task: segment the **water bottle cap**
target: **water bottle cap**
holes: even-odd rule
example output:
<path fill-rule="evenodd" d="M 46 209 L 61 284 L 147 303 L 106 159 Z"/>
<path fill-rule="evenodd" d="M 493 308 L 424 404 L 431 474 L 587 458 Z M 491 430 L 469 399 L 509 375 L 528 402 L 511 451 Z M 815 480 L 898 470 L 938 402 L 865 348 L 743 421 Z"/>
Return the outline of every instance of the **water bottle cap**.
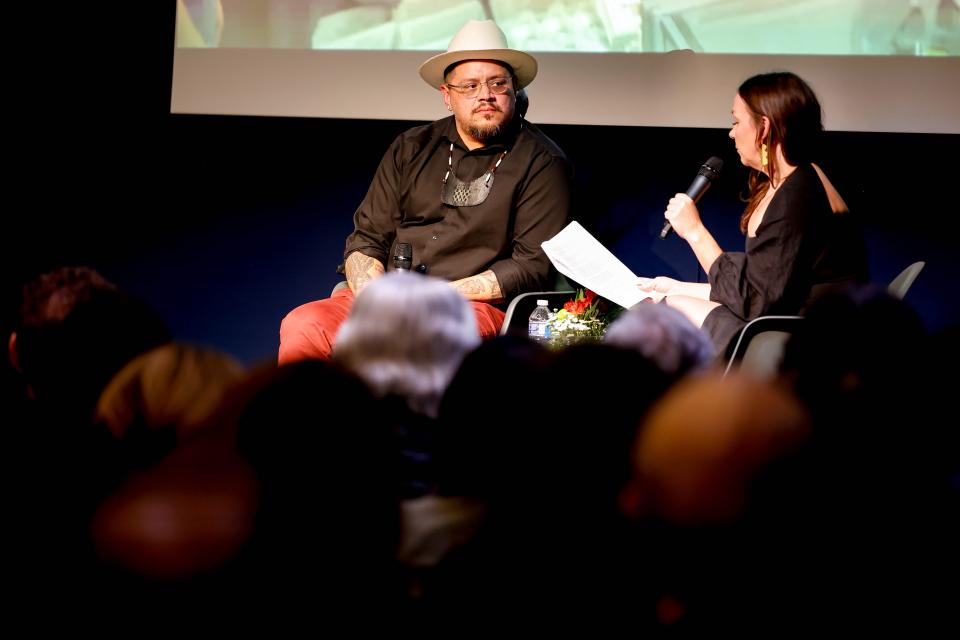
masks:
<path fill-rule="evenodd" d="M 540 306 L 547 306 L 548 304 L 548 300 L 537 300 L 537 305 Z"/>

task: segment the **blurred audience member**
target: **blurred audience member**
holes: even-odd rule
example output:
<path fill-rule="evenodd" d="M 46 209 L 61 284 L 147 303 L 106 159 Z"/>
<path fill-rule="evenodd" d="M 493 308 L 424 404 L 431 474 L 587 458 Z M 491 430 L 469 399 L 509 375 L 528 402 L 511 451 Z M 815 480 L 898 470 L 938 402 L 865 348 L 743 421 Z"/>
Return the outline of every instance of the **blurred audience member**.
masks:
<path fill-rule="evenodd" d="M 956 596 L 935 586 L 949 582 L 960 566 L 954 549 L 958 533 L 957 488 L 955 484 L 957 429 L 944 416 L 952 415 L 952 378 L 943 374 L 945 364 L 952 364 L 957 347 L 941 337 L 933 343 L 915 311 L 881 287 L 867 286 L 822 296 L 811 307 L 786 346 L 781 370 L 784 381 L 810 409 L 814 420 L 809 456 L 817 472 L 808 485 L 808 494 L 816 496 L 819 517 L 833 526 L 822 536 L 841 557 L 845 573 L 856 576 L 859 591 L 854 599 L 847 591 L 830 593 L 835 600 L 848 599 L 850 610 L 870 611 L 878 624 L 886 621 L 945 620 Z"/>
<path fill-rule="evenodd" d="M 363 383 L 330 362 L 316 360 L 284 365 L 274 372 L 241 413 L 237 437 L 240 452 L 252 466 L 261 491 L 254 534 L 243 559 L 245 573 L 252 578 L 247 587 L 255 601 L 282 602 L 297 616 L 312 616 L 318 611 L 337 616 L 353 615 L 359 611 L 375 615 L 395 607 L 402 594 L 395 559 L 399 537 L 399 519 L 396 444 L 386 416 Z M 340 420 L 317 408 L 336 406 L 344 407 Z M 359 624 L 373 624 L 376 620 L 353 620 Z"/>
<path fill-rule="evenodd" d="M 654 513 L 672 523 L 685 526 L 706 526 L 733 522 L 745 512 L 753 480 L 764 467 L 804 442 L 809 431 L 805 410 L 790 395 L 770 385 L 735 376 L 722 380 L 717 375 L 683 382 L 654 407 L 640 432 L 634 451 L 634 475 L 630 490 L 625 493 L 631 514 Z"/>
<path fill-rule="evenodd" d="M 391 272 L 371 283 L 357 299 L 349 317 L 338 333 L 334 356 L 337 361 L 364 379 L 378 396 L 396 395 L 404 398 L 413 412 L 436 418 L 440 399 L 465 355 L 480 343 L 470 305 L 457 291 L 439 279 L 401 272 Z"/>
<path fill-rule="evenodd" d="M 446 389 L 439 410 L 440 426 L 436 438 L 436 463 L 439 494 L 488 498 L 511 488 L 511 468 L 526 464 L 526 459 L 505 464 L 513 452 L 523 456 L 522 447 L 505 444 L 532 430 L 531 423 L 543 407 L 531 401 L 542 388 L 553 354 L 525 336 L 505 335 L 488 340 L 467 355 Z M 478 394 L 478 389 L 495 384 L 496 410 L 492 414 L 487 396 Z"/>
<path fill-rule="evenodd" d="M 241 380 L 243 367 L 227 355 L 212 349 L 173 343 L 159 347 L 132 360 L 112 378 L 102 393 L 97 405 L 95 419 L 122 443 L 127 462 L 136 466 L 154 463 L 205 426 L 211 426 L 226 390 Z"/>
<path fill-rule="evenodd" d="M 99 394 L 107 382 L 124 364 L 137 355 L 169 341 L 170 335 L 164 323 L 154 311 L 142 301 L 121 291 L 96 271 L 86 267 L 65 267 L 38 277 L 24 286 L 22 304 L 17 325 L 9 337 L 9 354 L 14 367 L 23 374 L 31 395 L 44 409 L 64 418 L 89 423 Z"/>
<path fill-rule="evenodd" d="M 432 468 L 432 441 L 440 400 L 465 355 L 480 343 L 473 311 L 468 301 L 445 281 L 417 274 L 391 272 L 371 282 L 358 296 L 349 316 L 338 331 L 334 359 L 364 380 L 387 407 L 400 442 L 404 465 L 405 497 L 415 497 L 432 491 L 435 483 Z"/>
<path fill-rule="evenodd" d="M 29 566 L 29 576 L 60 576 L 55 585 L 43 584 L 44 596 L 52 600 L 74 596 L 90 569 L 91 551 L 87 534 L 90 517 L 99 502 L 122 481 L 124 470 L 118 461 L 116 443 L 105 429 L 93 427 L 93 414 L 97 399 L 109 379 L 133 357 L 169 341 L 168 329 L 156 313 L 143 302 L 119 290 L 96 271 L 87 267 L 64 267 L 35 278 L 24 286 L 19 316 L 8 341 L 11 363 L 20 373 L 30 401 L 9 435 L 18 443 L 10 449 L 17 454 L 8 466 L 17 469 L 13 476 L 23 489 L 17 492 L 18 505 L 13 516 L 15 534 L 24 536 L 24 552 L 17 558 Z"/>
<path fill-rule="evenodd" d="M 797 488 L 802 484 L 789 474 L 771 490 L 775 469 L 788 468 L 808 437 L 809 425 L 804 408 L 787 393 L 771 385 L 738 377 L 709 376 L 686 379 L 655 405 L 640 430 L 634 449 L 634 474 L 621 495 L 621 510 L 641 524 L 634 539 L 643 556 L 651 597 L 641 614 L 678 629 L 767 628 L 770 622 L 792 620 L 814 606 L 804 595 L 813 574 L 797 574 L 806 552 L 801 531 L 792 527 L 793 517 L 780 517 L 800 508 Z"/>
<path fill-rule="evenodd" d="M 617 510 L 619 490 L 630 475 L 629 451 L 639 419 L 675 378 L 635 351 L 597 344 L 577 345 L 547 356 L 537 344 L 502 337 L 481 347 L 466 360 L 444 399 L 437 457 L 441 491 L 444 497 L 425 527 L 406 529 L 419 534 L 420 549 L 443 549 L 438 561 L 421 573 L 426 607 L 453 616 L 483 615 L 491 619 L 505 619 L 520 612 L 539 617 L 555 610 L 611 621 L 621 619 L 637 595 L 639 571 L 627 522 Z M 478 381 L 496 379 L 497 411 L 481 411 L 470 392 Z M 409 515 L 422 518 L 426 509 L 417 509 Z"/>
<path fill-rule="evenodd" d="M 687 373 L 706 369 L 712 364 L 716 355 L 714 347 L 708 336 L 698 328 L 682 313 L 666 305 L 654 304 L 639 304 L 620 316 L 606 331 L 602 342 L 618 347 L 633 349 L 654 363 L 667 374 L 681 376 Z"/>
<path fill-rule="evenodd" d="M 102 588 L 99 596 L 124 605 L 124 609 L 150 615 L 159 607 L 167 608 L 170 616 L 185 620 L 192 614 L 212 611 L 211 607 L 222 600 L 240 597 L 244 590 L 240 584 L 231 585 L 241 577 L 234 573 L 237 558 L 253 533 L 258 488 L 250 468 L 235 451 L 232 428 L 211 429 L 197 434 L 154 466 L 141 470 L 100 505 L 92 519 L 90 533 L 98 561 L 97 584 L 90 586 Z"/>

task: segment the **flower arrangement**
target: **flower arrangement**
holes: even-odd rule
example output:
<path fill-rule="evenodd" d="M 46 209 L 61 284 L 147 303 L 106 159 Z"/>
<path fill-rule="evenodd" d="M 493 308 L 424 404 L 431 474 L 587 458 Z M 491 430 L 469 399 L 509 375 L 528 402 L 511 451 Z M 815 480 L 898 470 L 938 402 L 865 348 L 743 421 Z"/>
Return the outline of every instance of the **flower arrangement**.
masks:
<path fill-rule="evenodd" d="M 622 307 L 611 303 L 587 289 L 579 289 L 573 299 L 565 303 L 562 309 L 556 310 L 550 324 L 551 346 L 561 347 L 582 342 L 600 342 L 608 325 L 623 311 Z"/>

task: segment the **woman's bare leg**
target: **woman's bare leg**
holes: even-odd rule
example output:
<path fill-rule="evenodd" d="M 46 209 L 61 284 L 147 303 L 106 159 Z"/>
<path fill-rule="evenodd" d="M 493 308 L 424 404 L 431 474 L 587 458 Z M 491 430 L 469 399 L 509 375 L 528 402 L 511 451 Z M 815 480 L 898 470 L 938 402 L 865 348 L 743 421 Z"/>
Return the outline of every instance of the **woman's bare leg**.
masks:
<path fill-rule="evenodd" d="M 665 298 L 667 304 L 684 314 L 697 328 L 701 327 L 706 316 L 714 309 L 721 304 L 717 302 L 681 295 L 668 295 Z"/>

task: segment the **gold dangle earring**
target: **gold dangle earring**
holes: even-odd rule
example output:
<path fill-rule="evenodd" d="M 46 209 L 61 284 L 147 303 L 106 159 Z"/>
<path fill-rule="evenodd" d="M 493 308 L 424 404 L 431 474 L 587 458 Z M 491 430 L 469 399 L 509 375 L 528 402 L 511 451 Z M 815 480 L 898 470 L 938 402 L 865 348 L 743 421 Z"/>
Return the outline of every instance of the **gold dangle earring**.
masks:
<path fill-rule="evenodd" d="M 769 163 L 768 152 L 768 148 L 766 143 L 762 143 L 760 150 L 760 159 L 762 167 L 767 167 Z"/>

